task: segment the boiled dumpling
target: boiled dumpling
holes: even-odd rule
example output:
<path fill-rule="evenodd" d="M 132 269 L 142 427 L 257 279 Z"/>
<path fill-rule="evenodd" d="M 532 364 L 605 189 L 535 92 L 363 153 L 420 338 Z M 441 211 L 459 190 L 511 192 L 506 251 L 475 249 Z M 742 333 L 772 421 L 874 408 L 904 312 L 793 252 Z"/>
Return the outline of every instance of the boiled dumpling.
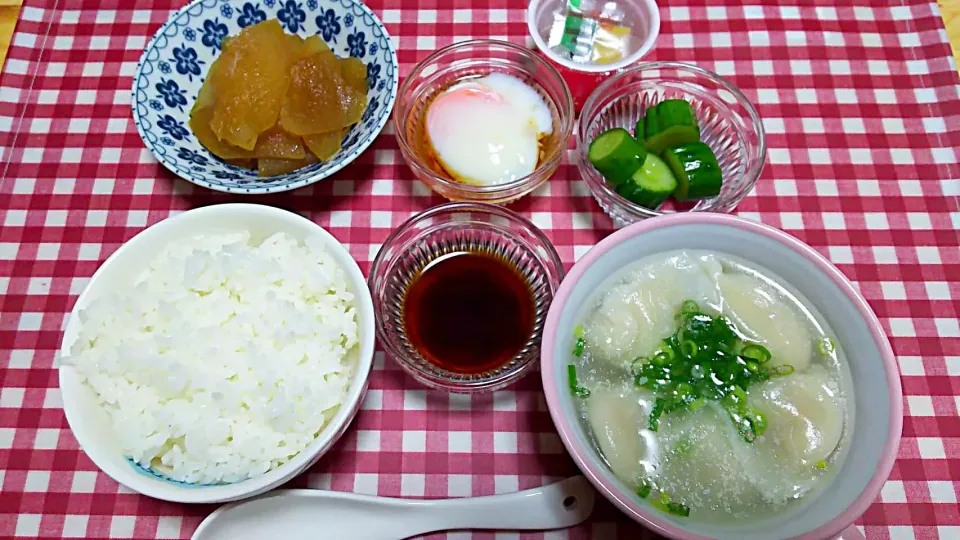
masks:
<path fill-rule="evenodd" d="M 628 368 L 635 358 L 648 355 L 656 349 L 661 341 L 675 332 L 677 327 L 675 316 L 684 300 L 694 300 L 706 311 L 719 310 L 720 298 L 716 280 L 721 270 L 719 262 L 711 255 L 693 256 L 683 253 L 641 266 L 625 277 L 623 282 L 611 288 L 602 298 L 597 309 L 586 318 L 585 335 L 588 351 L 603 361 Z"/>
<path fill-rule="evenodd" d="M 634 489 L 645 473 L 645 466 L 648 462 L 648 443 L 641 432 L 645 430 L 651 402 L 650 396 L 641 390 L 629 390 L 622 392 L 600 387 L 594 389 L 587 400 L 588 416 L 589 422 L 600 450 L 615 475 Z"/>
<path fill-rule="evenodd" d="M 693 413 L 672 413 L 663 416 L 657 433 L 660 444 L 657 484 L 660 489 L 668 494 L 671 500 L 697 509 L 737 515 L 760 501 L 760 495 L 743 471 L 743 467 L 731 450 L 732 440 L 730 435 L 736 435 L 736 431 L 726 414 L 715 403 L 711 403 Z"/>
<path fill-rule="evenodd" d="M 768 427 L 760 442 L 772 444 L 777 455 L 788 461 L 810 466 L 828 457 L 838 445 L 844 426 L 844 408 L 837 383 L 818 365 L 806 373 L 777 378 L 753 387 L 748 392 L 748 402 L 766 415 Z"/>
<path fill-rule="evenodd" d="M 821 367 L 815 366 L 808 372 L 774 379 L 751 388 L 748 392 L 748 403 L 766 416 L 767 430 L 751 444 L 745 443 L 735 444 L 735 449 L 751 479 L 768 501 L 781 502 L 807 491 L 817 480 L 820 473 L 815 467 L 817 463 L 828 458 L 839 445 L 844 429 L 844 406 L 838 386 Z"/>
<path fill-rule="evenodd" d="M 804 370 L 810 362 L 812 352 L 813 340 L 807 324 L 794 309 L 784 302 L 762 282 L 750 275 L 737 273 L 725 273 L 719 275 L 719 285 L 724 304 L 723 312 L 748 339 L 756 341 L 766 346 L 772 354 L 771 366 L 786 364 L 792 365 L 798 372 Z"/>

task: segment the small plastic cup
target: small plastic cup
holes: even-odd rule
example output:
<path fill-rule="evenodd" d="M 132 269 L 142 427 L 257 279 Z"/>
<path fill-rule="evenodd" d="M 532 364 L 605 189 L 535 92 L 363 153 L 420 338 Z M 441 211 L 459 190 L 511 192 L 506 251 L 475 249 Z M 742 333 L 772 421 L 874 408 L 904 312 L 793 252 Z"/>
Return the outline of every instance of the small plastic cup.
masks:
<path fill-rule="evenodd" d="M 565 80 L 574 100 L 575 111 L 579 113 L 588 96 L 603 80 L 636 63 L 652 49 L 659 34 L 660 26 L 659 8 L 655 0 L 617 0 L 618 7 L 624 11 L 624 25 L 632 29 L 631 52 L 616 62 L 600 64 L 590 64 L 578 63 L 550 51 L 547 41 L 557 13 L 564 13 L 566 0 L 531 0 L 527 10 L 527 22 L 529 34 L 527 45 L 537 50 L 540 55 L 553 65 Z"/>

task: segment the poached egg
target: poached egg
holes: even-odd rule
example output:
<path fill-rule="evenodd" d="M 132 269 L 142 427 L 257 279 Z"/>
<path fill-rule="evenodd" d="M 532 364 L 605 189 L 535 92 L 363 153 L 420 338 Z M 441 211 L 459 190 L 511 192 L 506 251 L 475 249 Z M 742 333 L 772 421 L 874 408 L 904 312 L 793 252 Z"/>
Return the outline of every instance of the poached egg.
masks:
<path fill-rule="evenodd" d="M 538 165 L 541 139 L 552 132 L 552 115 L 547 103 L 533 88 L 514 76 L 503 73 L 492 73 L 485 76 L 453 85 L 435 98 L 428 108 L 426 118 L 426 132 L 438 160 L 443 167 L 455 180 L 467 184 L 483 186 L 509 183 L 532 173 Z"/>

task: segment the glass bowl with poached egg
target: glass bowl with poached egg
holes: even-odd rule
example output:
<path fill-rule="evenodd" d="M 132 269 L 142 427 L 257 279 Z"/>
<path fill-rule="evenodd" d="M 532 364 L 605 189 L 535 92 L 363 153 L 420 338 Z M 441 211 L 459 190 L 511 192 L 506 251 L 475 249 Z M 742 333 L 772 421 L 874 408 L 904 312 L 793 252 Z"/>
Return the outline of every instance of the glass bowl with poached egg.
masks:
<path fill-rule="evenodd" d="M 543 58 L 520 46 L 497 40 L 474 40 L 459 43 L 440 49 L 413 68 L 400 87 L 394 124 L 400 148 L 405 160 L 420 180 L 448 200 L 496 203 L 507 203 L 527 194 L 549 179 L 561 162 L 573 130 L 575 113 L 571 94 L 561 75 Z"/>

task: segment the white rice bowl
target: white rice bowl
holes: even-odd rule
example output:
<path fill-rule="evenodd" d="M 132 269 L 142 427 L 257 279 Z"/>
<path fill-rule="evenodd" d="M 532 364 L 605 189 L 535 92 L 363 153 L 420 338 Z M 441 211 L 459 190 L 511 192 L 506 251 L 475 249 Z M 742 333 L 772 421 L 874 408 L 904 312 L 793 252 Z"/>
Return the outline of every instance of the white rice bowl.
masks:
<path fill-rule="evenodd" d="M 78 301 L 68 325 L 60 355 L 61 388 L 68 421 L 85 451 L 103 471 L 134 490 L 169 501 L 204 502 L 233 500 L 265 491 L 303 471 L 335 442 L 359 407 L 373 355 L 372 304 L 360 270 L 343 247 L 312 222 L 281 210 L 253 205 L 222 205 L 191 211 L 162 222 L 137 236 L 104 263 Z M 210 220 L 218 224 L 209 233 L 196 225 Z"/>

